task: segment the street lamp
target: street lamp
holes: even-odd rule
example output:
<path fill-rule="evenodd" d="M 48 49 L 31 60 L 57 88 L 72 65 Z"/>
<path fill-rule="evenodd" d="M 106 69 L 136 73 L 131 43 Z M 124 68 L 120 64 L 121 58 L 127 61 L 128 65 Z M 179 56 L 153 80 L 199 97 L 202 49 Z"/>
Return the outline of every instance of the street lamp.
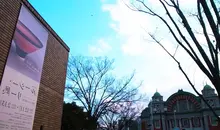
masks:
<path fill-rule="evenodd" d="M 161 130 L 163 130 L 163 123 L 161 122 L 163 122 L 162 118 L 163 120 L 161 111 L 160 109 L 160 120 L 161 124 L 160 122 L 161 126 Z M 165 113 L 167 110 L 166 106 L 165 108 L 164 106 L 163 112 Z"/>
<path fill-rule="evenodd" d="M 162 115 L 161 115 L 161 125 L 162 127 L 161 128 L 162 128 L 162 130 L 163 130 Z M 164 107 L 164 114 L 167 111 L 167 107 Z M 165 128 L 166 128 L 166 125 L 165 125 Z M 165 120 L 165 119 L 164 119 Z M 166 123 L 165 123 L 166 124 Z"/>
<path fill-rule="evenodd" d="M 154 130 L 154 124 L 153 113 L 157 111 L 157 110 L 158 109 L 154 108 L 152 114 L 152 130 Z"/>
<path fill-rule="evenodd" d="M 176 129 L 176 114 L 175 116 L 176 110 L 174 110 L 174 115 L 175 127 Z"/>
<path fill-rule="evenodd" d="M 160 114 L 159 112 L 160 116 L 160 122 L 161 130 L 163 130 L 162 115 L 162 112 L 167 112 L 166 111 L 168 110 L 166 109 L 168 108 L 164 107 L 163 111 L 160 110 L 162 109 L 159 109 Z M 155 108 L 152 110 L 155 112 L 158 110 Z"/>
<path fill-rule="evenodd" d="M 166 112 L 167 111 L 167 107 L 164 107 L 164 111 Z"/>
<path fill-rule="evenodd" d="M 154 121 L 153 121 L 155 119 L 153 118 L 153 114 L 155 110 L 155 108 L 153 109 L 152 106 L 151 106 L 150 112 L 151 114 L 150 115 L 151 116 L 151 125 L 150 125 L 151 126 L 151 130 L 154 130 Z M 151 104 L 152 105 L 152 104 Z"/>

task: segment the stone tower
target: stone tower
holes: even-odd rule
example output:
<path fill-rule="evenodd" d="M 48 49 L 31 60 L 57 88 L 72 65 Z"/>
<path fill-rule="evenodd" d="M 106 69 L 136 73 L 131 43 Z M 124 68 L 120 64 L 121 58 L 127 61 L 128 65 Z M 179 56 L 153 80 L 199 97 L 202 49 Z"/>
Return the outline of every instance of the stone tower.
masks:
<path fill-rule="evenodd" d="M 156 91 L 153 96 L 152 99 L 152 104 L 153 112 L 158 113 L 163 112 L 164 108 L 164 104 L 163 97 L 160 93 Z"/>
<path fill-rule="evenodd" d="M 203 96 L 210 105 L 212 107 L 219 107 L 220 106 L 218 97 L 216 93 L 215 92 L 215 91 L 210 85 L 206 84 L 203 89 L 202 92 L 202 94 Z M 202 108 L 208 108 L 208 107 L 202 100 Z"/>

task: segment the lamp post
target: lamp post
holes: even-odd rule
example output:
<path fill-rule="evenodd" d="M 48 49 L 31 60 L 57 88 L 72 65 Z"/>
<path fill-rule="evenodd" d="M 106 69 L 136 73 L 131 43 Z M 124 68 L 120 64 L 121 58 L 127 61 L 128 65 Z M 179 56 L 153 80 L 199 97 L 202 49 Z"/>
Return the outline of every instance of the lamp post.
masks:
<path fill-rule="evenodd" d="M 174 119 L 175 123 L 174 127 L 176 128 L 176 114 L 175 116 L 176 110 L 174 110 Z"/>
<path fill-rule="evenodd" d="M 160 109 L 160 120 L 161 130 L 163 130 L 162 118 L 162 114 Z"/>
<path fill-rule="evenodd" d="M 162 118 L 163 120 L 162 116 L 162 112 L 160 108 L 159 110 L 160 114 L 159 112 L 160 116 L 160 122 L 161 130 L 163 130 L 163 122 Z M 165 106 L 163 112 L 166 112 L 167 110 L 167 108 Z M 153 112 L 154 114 L 157 110 L 155 107 L 153 110 Z M 154 125 L 154 124 L 153 123 L 153 125 Z"/>
<path fill-rule="evenodd" d="M 167 107 L 164 107 L 164 114 L 165 114 L 166 110 L 167 112 Z M 164 120 L 165 126 L 165 130 L 166 128 L 166 124 L 164 117 L 164 118 L 161 118 L 164 119 Z M 163 130 L 163 127 L 162 120 L 161 120 L 162 130 Z M 165 115 L 164 115 L 164 116 L 165 116 Z"/>
<path fill-rule="evenodd" d="M 156 113 L 157 109 L 155 107 L 153 110 L 153 113 Z M 154 120 L 153 122 L 153 130 L 154 128 Z"/>
<path fill-rule="evenodd" d="M 162 121 L 163 117 L 162 119 L 162 113 L 160 109 L 160 120 L 161 124 L 160 122 L 161 126 L 161 130 L 163 130 L 163 119 Z M 165 113 L 167 110 L 167 108 L 165 106 L 163 112 Z"/>
<path fill-rule="evenodd" d="M 151 130 L 154 130 L 154 126 L 153 115 L 153 111 L 152 102 L 151 105 L 150 111 L 151 115 Z"/>

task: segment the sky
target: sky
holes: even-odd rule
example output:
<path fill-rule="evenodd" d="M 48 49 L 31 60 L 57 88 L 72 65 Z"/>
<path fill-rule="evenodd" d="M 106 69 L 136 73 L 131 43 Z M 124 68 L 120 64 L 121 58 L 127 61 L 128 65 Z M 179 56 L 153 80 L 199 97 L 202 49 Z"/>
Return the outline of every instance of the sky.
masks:
<path fill-rule="evenodd" d="M 173 93 L 177 92 L 180 89 L 194 93 L 192 89 L 183 75 L 178 68 L 177 64 L 155 43 L 148 36 L 147 32 L 157 34 L 158 38 L 161 38 L 163 43 L 168 50 L 174 53 L 176 45 L 166 28 L 161 22 L 151 16 L 141 13 L 133 11 L 126 7 L 122 0 L 28 0 L 34 7 L 51 26 L 70 48 L 70 54 L 75 55 L 98 56 L 106 56 L 115 59 L 115 74 L 118 76 L 125 76 L 131 74 L 135 69 L 136 75 L 136 81 L 144 81 L 140 91 L 145 94 L 150 98 L 157 90 L 162 96 L 163 94 L 165 100 Z M 200 92 L 206 83 L 210 84 L 209 80 L 204 75 L 184 51 L 180 47 L 176 54 L 176 58 L 180 60 L 183 68 L 192 80 L 196 87 Z M 164 12 L 154 0 L 147 0 L 148 4 L 159 11 L 163 16 Z M 182 7 L 192 7 L 194 3 L 189 0 L 180 0 L 182 3 Z M 202 37 L 199 38 L 202 42 Z"/>

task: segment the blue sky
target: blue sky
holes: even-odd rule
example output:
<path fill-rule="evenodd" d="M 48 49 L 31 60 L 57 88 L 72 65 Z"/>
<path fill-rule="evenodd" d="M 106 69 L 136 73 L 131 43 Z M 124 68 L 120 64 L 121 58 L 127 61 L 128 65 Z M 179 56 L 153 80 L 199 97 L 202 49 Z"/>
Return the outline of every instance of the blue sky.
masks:
<path fill-rule="evenodd" d="M 58 34 L 68 45 L 71 49 L 71 52 L 75 54 L 81 53 L 85 54 L 84 53 L 88 51 L 83 51 L 88 48 L 88 44 L 92 44 L 97 41 L 100 37 L 104 37 L 112 33 L 112 30 L 108 27 L 108 22 L 111 18 L 107 14 L 102 12 L 100 6 L 101 8 L 101 1 L 84 1 L 76 0 L 78 1 L 69 0 L 68 2 L 64 2 L 60 0 L 37 0 L 39 1 L 33 0 L 29 0 L 30 2 L 43 17 L 51 26 Z"/>
<path fill-rule="evenodd" d="M 130 74 L 135 68 L 136 72 L 136 79 L 144 81 L 141 91 L 147 94 L 148 98 L 152 96 L 156 89 L 163 95 L 165 99 L 171 94 L 182 88 L 187 91 L 193 92 L 186 80 L 178 69 L 177 65 L 172 60 L 159 46 L 151 42 L 152 40 L 147 37 L 143 27 L 149 32 L 153 32 L 157 28 L 159 28 L 158 36 L 164 39 L 163 41 L 165 46 L 171 51 L 175 50 L 176 46 L 165 27 L 163 27 L 159 21 L 149 16 L 129 10 L 120 0 L 89 0 L 85 1 L 81 0 L 69 0 L 64 2 L 63 0 L 28 0 L 42 16 L 65 42 L 70 48 L 73 55 L 106 56 L 115 59 L 115 73 L 120 76 Z M 193 81 L 198 89 L 201 90 L 206 81 L 208 82 L 207 78 L 201 73 L 185 53 L 180 49 L 177 54 L 177 58 L 181 59 L 182 66 Z M 154 0 L 148 0 L 149 4 L 152 4 L 160 13 L 164 13 Z M 185 7 L 188 7 L 193 4 L 191 1 L 182 1 Z"/>

